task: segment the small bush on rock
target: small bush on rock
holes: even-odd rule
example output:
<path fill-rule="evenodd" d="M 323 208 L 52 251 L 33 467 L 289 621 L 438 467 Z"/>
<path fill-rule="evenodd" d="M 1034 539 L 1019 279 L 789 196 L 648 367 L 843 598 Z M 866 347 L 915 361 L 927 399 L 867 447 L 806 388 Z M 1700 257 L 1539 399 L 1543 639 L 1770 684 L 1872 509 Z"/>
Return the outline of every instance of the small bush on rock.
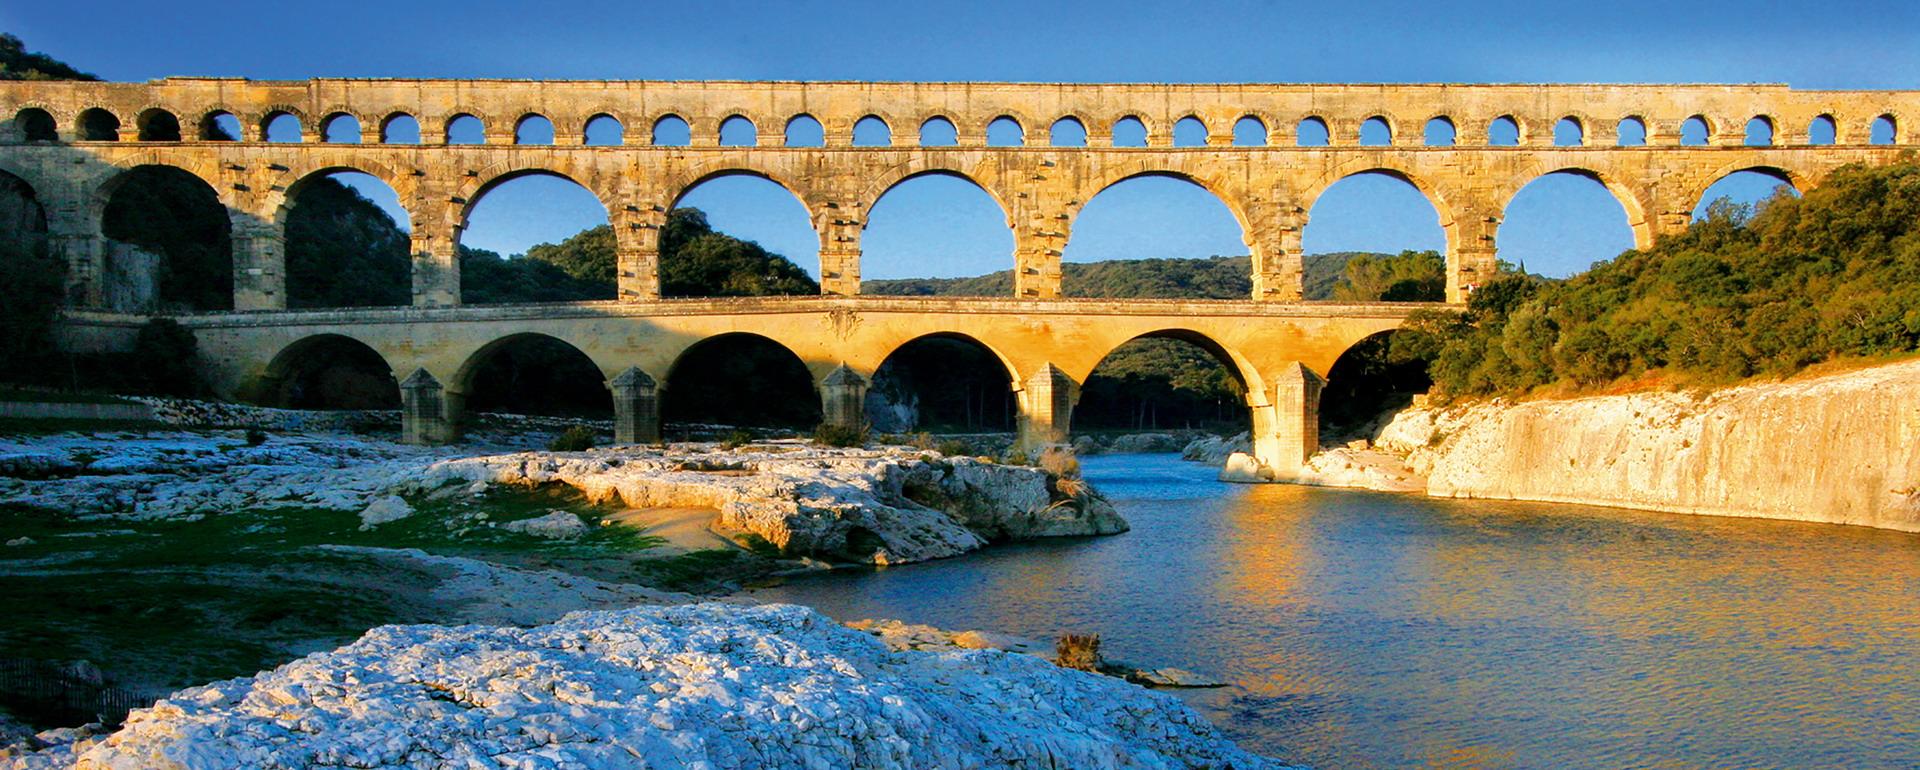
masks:
<path fill-rule="evenodd" d="M 1091 672 L 1098 672 L 1102 663 L 1100 652 L 1100 635 L 1082 635 L 1069 633 L 1061 636 L 1056 643 L 1056 663 L 1062 667 Z"/>
<path fill-rule="evenodd" d="M 147 322 L 138 332 L 130 358 L 137 379 L 148 393 L 155 395 L 195 398 L 204 391 L 197 354 L 197 341 L 192 330 L 169 318 L 156 318 Z"/>
<path fill-rule="evenodd" d="M 596 444 L 596 436 L 593 429 L 585 425 L 577 424 L 569 427 L 554 438 L 548 445 L 549 450 L 559 452 L 570 452 L 583 451 L 594 448 Z"/>
<path fill-rule="evenodd" d="M 972 454 L 972 447 L 965 442 L 955 439 L 940 441 L 934 449 L 941 454 L 952 457 L 957 456 L 968 456 Z"/>
<path fill-rule="evenodd" d="M 258 429 L 250 429 L 246 431 L 245 438 L 247 445 L 251 447 L 255 447 L 263 445 L 268 440 L 268 436 L 265 432 Z"/>
<path fill-rule="evenodd" d="M 731 451 L 752 443 L 753 437 L 748 431 L 741 429 L 734 429 L 723 437 L 720 443 L 720 447 L 725 450 Z"/>
<path fill-rule="evenodd" d="M 1072 450 L 1064 447 L 1052 446 L 1043 450 L 1038 461 L 1039 467 L 1053 477 L 1061 479 L 1077 479 L 1081 474 L 1080 463 Z"/>
<path fill-rule="evenodd" d="M 823 422 L 815 430 L 813 440 L 818 445 L 846 448 L 863 446 L 867 443 L 869 432 L 867 426 L 855 427 L 841 426 Z"/>

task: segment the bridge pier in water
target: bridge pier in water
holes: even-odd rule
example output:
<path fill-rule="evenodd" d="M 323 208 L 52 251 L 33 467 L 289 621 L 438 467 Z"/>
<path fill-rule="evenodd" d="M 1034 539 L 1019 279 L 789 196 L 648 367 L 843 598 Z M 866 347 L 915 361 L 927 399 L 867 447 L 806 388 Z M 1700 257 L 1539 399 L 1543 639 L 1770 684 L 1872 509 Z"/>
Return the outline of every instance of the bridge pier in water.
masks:
<path fill-rule="evenodd" d="M 1055 365 L 1049 363 L 1043 365 L 1026 379 L 1016 395 L 1019 410 L 1018 433 L 1014 449 L 1031 457 L 1051 446 L 1069 444 L 1072 412 L 1080 397 L 1080 384 Z"/>
<path fill-rule="evenodd" d="M 1303 364 L 1294 361 L 1270 376 L 1271 396 L 1262 400 L 1259 394 L 1248 394 L 1252 423 L 1250 440 L 1253 456 L 1260 466 L 1251 478 L 1233 480 L 1264 480 L 1285 479 L 1297 475 L 1319 447 L 1319 417 L 1320 397 L 1326 380 Z"/>

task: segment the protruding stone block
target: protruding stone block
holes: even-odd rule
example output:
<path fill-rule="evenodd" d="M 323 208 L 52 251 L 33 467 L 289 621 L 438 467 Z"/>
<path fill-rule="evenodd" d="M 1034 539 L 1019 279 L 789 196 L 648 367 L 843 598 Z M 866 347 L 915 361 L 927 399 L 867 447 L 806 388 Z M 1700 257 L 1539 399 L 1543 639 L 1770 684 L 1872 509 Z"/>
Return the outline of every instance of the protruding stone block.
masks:
<path fill-rule="evenodd" d="M 1049 445 L 1064 444 L 1068 442 L 1073 407 L 1077 404 L 1080 385 L 1056 366 L 1048 362 L 1027 378 L 1018 396 L 1020 413 L 1018 450 L 1031 454 Z"/>
<path fill-rule="evenodd" d="M 864 404 L 869 383 L 843 363 L 830 373 L 820 384 L 824 423 L 849 428 L 859 428 L 865 424 Z"/>
<path fill-rule="evenodd" d="M 400 383 L 402 399 L 402 443 L 424 445 L 448 443 L 454 439 L 453 421 L 443 387 L 424 367 L 416 370 Z"/>
<path fill-rule="evenodd" d="M 629 367 L 607 383 L 613 395 L 615 442 L 621 444 L 657 444 L 661 438 L 658 390 L 655 380 L 637 367 Z"/>

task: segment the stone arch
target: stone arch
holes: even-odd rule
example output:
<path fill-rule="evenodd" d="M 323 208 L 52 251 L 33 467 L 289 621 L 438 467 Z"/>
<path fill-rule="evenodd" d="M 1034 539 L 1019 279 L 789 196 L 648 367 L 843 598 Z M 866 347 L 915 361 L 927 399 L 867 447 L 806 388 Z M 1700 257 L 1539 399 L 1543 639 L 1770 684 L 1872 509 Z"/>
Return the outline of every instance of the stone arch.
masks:
<path fill-rule="evenodd" d="M 719 178 L 733 176 L 749 176 L 772 182 L 794 196 L 808 214 L 810 221 L 817 219 L 823 206 L 809 197 L 806 188 L 767 170 L 740 165 L 735 161 L 728 160 L 710 164 L 705 168 L 693 168 L 683 178 L 687 181 L 668 180 L 666 187 L 673 190 L 667 210 L 677 207 L 693 189 L 705 183 Z"/>
<path fill-rule="evenodd" d="M 789 147 L 818 147 L 825 146 L 825 128 L 821 121 L 810 113 L 800 112 L 790 117 L 784 122 L 780 146 Z M 808 139 L 807 133 L 817 135 L 817 139 Z M 797 136 L 796 129 L 803 133 Z"/>
<path fill-rule="evenodd" d="M 795 351 L 795 347 L 767 334 L 741 331 L 731 331 L 699 338 L 675 353 L 671 363 L 662 369 L 660 404 L 663 421 L 719 418 L 736 424 L 752 410 L 778 427 L 809 428 L 820 420 L 822 412 L 818 389 L 820 372 Z M 736 355 L 743 350 L 764 351 L 764 355 Z M 736 386 L 740 393 L 725 392 L 725 386 Z M 760 371 L 762 364 L 774 371 Z M 779 411 L 768 414 L 768 406 Z"/>
<path fill-rule="evenodd" d="M 1212 129 L 1205 120 L 1194 114 L 1186 114 L 1174 121 L 1172 131 L 1172 145 L 1176 147 L 1206 147 L 1214 135 Z M 1198 132 L 1197 136 L 1190 136 L 1194 131 Z"/>
<path fill-rule="evenodd" d="M 182 127 L 176 115 L 170 111 L 159 107 L 150 107 L 139 112 L 136 116 L 137 140 L 144 142 L 177 142 L 183 139 Z"/>
<path fill-rule="evenodd" d="M 1028 139 L 1027 124 L 1013 114 L 1000 114 L 988 120 L 982 128 L 981 135 L 985 140 L 985 144 L 992 146 L 1019 147 L 1027 145 Z M 1011 141 L 997 141 L 993 135 L 997 132 L 1002 133 L 1011 129 L 1013 136 Z"/>
<path fill-rule="evenodd" d="M 962 356 L 950 351 L 937 378 L 945 392 L 951 392 L 955 383 L 981 384 L 981 401 L 986 399 L 988 389 L 999 390 L 985 383 L 1004 382 L 999 410 L 1002 419 L 989 419 L 985 403 L 981 403 L 977 418 L 973 418 L 974 392 L 962 393 L 963 427 L 968 430 L 1013 429 L 1018 425 L 1017 393 L 1021 376 L 1016 364 L 1001 351 L 975 336 L 960 332 L 930 332 L 896 339 L 883 346 L 884 352 L 866 373 L 870 376 L 866 414 L 876 430 L 897 431 L 927 428 L 927 423 L 919 421 L 914 425 L 897 424 L 899 411 L 888 397 L 889 387 L 910 388 L 915 380 L 927 374 L 909 366 L 902 372 L 898 370 L 911 358 L 910 354 L 928 345 L 945 343 L 965 345 L 978 353 Z M 963 370 L 961 366 L 981 359 L 997 363 L 998 367 L 989 373 L 971 367 Z M 925 392 L 915 388 L 914 398 L 920 418 L 926 415 Z M 921 349 L 920 358 L 930 354 Z"/>
<path fill-rule="evenodd" d="M 1588 146 L 1591 142 L 1591 122 L 1579 114 L 1569 113 L 1558 118 L 1553 125 L 1553 144 L 1557 146 L 1570 146 L 1575 147 Z M 1571 131 L 1571 141 L 1563 141 L 1562 131 L 1563 127 Z"/>
<path fill-rule="evenodd" d="M 1421 144 L 1425 146 L 1456 146 L 1459 142 L 1459 131 L 1458 126 L 1449 114 L 1442 113 L 1433 113 L 1421 122 Z M 1444 132 L 1446 142 L 1437 142 L 1433 140 L 1436 129 Z"/>
<path fill-rule="evenodd" d="M 1644 250 L 1653 247 L 1656 223 L 1649 215 L 1650 207 L 1633 188 L 1615 176 L 1590 167 L 1566 165 L 1537 165 L 1519 174 L 1515 174 L 1511 188 L 1502 191 L 1501 206 L 1502 217 L 1523 189 L 1538 179 L 1553 174 L 1568 174 L 1592 180 L 1606 189 L 1621 207 L 1632 231 L 1635 248 Z"/>
<path fill-rule="evenodd" d="M 538 146 L 555 144 L 558 138 L 554 121 L 538 111 L 526 110 L 516 119 L 513 128 L 513 145 Z M 539 130 L 543 127 L 546 134 L 546 141 L 539 141 L 535 138 L 529 138 L 524 135 L 530 129 Z"/>
<path fill-rule="evenodd" d="M 1047 145 L 1053 147 L 1086 147 L 1090 145 L 1090 140 L 1086 121 L 1077 115 L 1073 114 L 1067 114 L 1058 117 L 1048 125 Z M 1067 138 L 1060 135 L 1061 126 L 1069 124 L 1080 132 L 1077 143 L 1061 143 Z"/>
<path fill-rule="evenodd" d="M 113 309 L 140 312 L 218 312 L 236 308 L 236 267 L 241 264 L 234 237 L 250 215 L 242 213 L 231 199 L 231 192 L 215 182 L 218 172 L 209 168 L 170 162 L 172 153 L 152 151 L 125 158 L 105 171 L 86 204 L 87 219 L 102 243 L 97 279 L 102 304 Z M 135 195 L 147 196 L 118 206 L 123 191 L 136 180 L 143 180 Z M 196 181 L 202 190 L 166 187 L 181 178 Z M 157 229 L 151 225 L 155 209 L 163 212 L 169 225 Z M 115 211 L 133 211 L 139 214 L 119 214 Z"/>
<path fill-rule="evenodd" d="M 1362 174 L 1379 174 L 1397 179 L 1410 185 L 1422 194 L 1433 207 L 1446 234 L 1450 250 L 1455 247 L 1455 214 L 1451 203 L 1435 186 L 1409 169 L 1380 158 L 1362 157 L 1341 164 L 1318 178 L 1302 191 L 1303 208 L 1309 212 L 1327 190 L 1346 178 Z"/>
<path fill-rule="evenodd" d="M 357 114 L 343 110 L 336 110 L 325 114 L 317 128 L 323 143 L 360 143 L 362 132 L 367 121 Z M 331 136 L 335 124 L 342 119 L 353 121 L 354 131 L 351 139 L 340 142 L 335 142 Z"/>
<path fill-rule="evenodd" d="M 255 129 L 262 141 L 266 141 L 271 124 L 284 115 L 290 117 L 296 122 L 298 132 L 303 140 L 306 128 L 309 124 L 309 118 L 303 111 L 290 105 L 272 105 L 262 112 L 255 122 Z"/>
<path fill-rule="evenodd" d="M 1385 146 L 1394 146 L 1400 143 L 1402 136 L 1396 121 L 1386 112 L 1372 112 L 1356 124 L 1351 140 L 1356 145 Z M 1362 140 L 1367 132 L 1369 126 L 1380 126 L 1386 133 L 1384 141 L 1372 142 Z"/>
<path fill-rule="evenodd" d="M 1344 346 L 1327 366 L 1319 408 L 1319 433 L 1324 439 L 1371 438 L 1365 435 L 1353 436 L 1346 433 L 1385 411 L 1411 402 L 1410 395 L 1426 392 L 1432 384 L 1424 362 L 1415 361 L 1398 364 L 1381 364 L 1381 371 L 1368 373 L 1358 370 L 1356 352 L 1386 344 L 1400 329 L 1387 329 L 1366 335 Z M 1369 374 L 1370 379 L 1391 389 L 1384 392 L 1370 391 L 1360 378 Z"/>
<path fill-rule="evenodd" d="M 1689 202 L 1688 212 L 1694 211 L 1707 202 L 1705 196 L 1713 186 L 1730 175 L 1741 172 L 1753 172 L 1769 176 L 1791 187 L 1798 193 L 1805 193 L 1813 179 L 1811 175 L 1803 171 L 1780 165 L 1742 161 L 1735 161 L 1722 165 L 1711 172 L 1701 176 L 1699 181 L 1687 191 L 1685 200 Z"/>
<path fill-rule="evenodd" d="M 1510 113 L 1505 113 L 1497 116 L 1488 121 L 1483 135 L 1487 146 L 1525 146 L 1528 142 L 1527 124 L 1519 117 Z M 1513 127 L 1514 137 L 1511 143 L 1495 141 L 1496 128 L 1500 127 L 1503 122 Z"/>
<path fill-rule="evenodd" d="M 1257 367 L 1242 353 L 1207 333 L 1191 327 L 1170 326 L 1140 331 L 1090 347 L 1085 357 L 1061 364 L 1062 372 L 1085 388 L 1101 365 L 1123 347 L 1138 340 L 1165 339 L 1189 344 L 1203 351 L 1223 368 L 1238 386 L 1241 394 L 1234 413 L 1237 417 L 1244 415 L 1249 394 L 1264 393 L 1266 386 L 1261 380 Z M 1076 407 L 1073 419 L 1077 423 L 1084 414 L 1083 409 Z M 1082 398 L 1081 406 L 1092 406 Z"/>
<path fill-rule="evenodd" d="M 720 146 L 756 147 L 760 145 L 759 126 L 752 118 L 743 112 L 729 112 L 715 124 L 716 128 L 715 139 Z M 747 133 L 745 142 L 729 141 L 725 136 L 732 126 L 734 131 L 739 131 L 742 125 Z"/>
<path fill-rule="evenodd" d="M 984 191 L 1000 209 L 1009 228 L 1014 227 L 1013 214 L 1006 195 L 987 182 L 996 180 L 989 177 L 984 180 L 954 163 L 942 158 L 928 158 L 910 164 L 909 168 L 879 179 L 862 191 L 860 199 L 865 205 L 865 210 L 870 212 L 888 192 L 913 179 L 928 176 L 946 176 L 961 179 Z M 863 222 L 863 228 L 871 222 Z"/>
<path fill-rule="evenodd" d="M 1742 144 L 1747 146 L 1770 147 L 1780 144 L 1779 129 L 1779 123 L 1771 114 L 1759 113 L 1751 117 L 1743 127 L 1742 137 Z M 1755 143 L 1754 130 L 1757 123 L 1763 132 L 1762 141 Z"/>
<path fill-rule="evenodd" d="M 1837 144 L 1839 139 L 1838 123 L 1831 112 L 1823 112 L 1810 119 L 1803 138 L 1805 144 L 1810 145 L 1820 146 Z M 1824 133 L 1824 141 L 1820 138 Z"/>
<path fill-rule="evenodd" d="M 915 139 L 915 146 L 928 147 L 958 146 L 960 138 L 958 126 L 950 116 L 940 113 L 935 113 L 923 117 L 917 121 L 917 127 Z M 930 143 L 928 132 L 930 128 L 940 131 L 940 124 L 944 124 L 945 128 L 953 131 L 954 139 L 951 143 Z"/>
<path fill-rule="evenodd" d="M 396 127 L 402 120 L 412 122 L 415 137 L 413 144 L 419 144 L 424 142 L 424 136 L 418 119 L 412 114 L 403 110 L 396 109 L 388 112 L 380 121 L 378 127 L 381 144 L 397 144 L 393 132 Z"/>
<path fill-rule="evenodd" d="M 460 400 L 461 411 L 483 411 L 494 405 L 492 400 L 518 400 L 516 390 L 526 387 L 517 382 L 501 382 L 497 378 L 480 376 L 496 365 L 498 356 L 514 352 L 516 348 L 533 350 L 535 356 L 556 358 L 558 365 L 550 367 L 530 367 L 538 376 L 553 380 L 552 386 L 529 388 L 570 403 L 567 408 L 555 409 L 548 403 L 519 413 L 528 414 L 581 414 L 570 407 L 591 403 L 594 412 L 612 413 L 612 398 L 604 383 L 613 375 L 580 344 L 553 334 L 529 331 L 511 334 L 488 341 L 465 357 L 446 390 Z M 524 409 L 526 404 L 515 404 Z"/>
<path fill-rule="evenodd" d="M 692 142 L 692 123 L 680 113 L 674 112 L 667 112 L 659 115 L 648 125 L 647 143 L 651 146 L 689 146 Z M 684 138 L 678 138 L 672 144 L 663 143 L 660 137 L 662 126 L 672 129 L 677 133 L 684 132 Z"/>
<path fill-rule="evenodd" d="M 365 158 L 356 157 L 351 160 L 321 165 L 299 171 L 297 178 L 290 171 L 283 177 L 292 177 L 290 182 L 276 186 L 277 190 L 263 203 L 262 210 L 271 212 L 274 224 L 284 227 L 287 215 L 303 189 L 314 181 L 338 172 L 357 172 L 376 178 L 395 192 L 408 216 L 407 226 L 411 228 L 419 225 L 419 205 L 407 192 L 411 187 L 412 177 L 380 162 Z"/>
<path fill-rule="evenodd" d="M 145 152 L 119 159 L 103 170 L 97 177 L 88 196 L 92 217 L 96 221 L 115 191 L 128 180 L 128 173 L 140 167 L 153 166 L 170 168 L 188 173 L 198 178 L 215 192 L 222 204 L 231 210 L 241 208 L 231 187 L 220 184 L 220 171 L 216 164 L 209 162 L 192 162 L 175 154 L 156 150 Z"/>
<path fill-rule="evenodd" d="M 397 409 L 400 405 L 400 393 L 390 359 L 373 345 L 348 333 L 334 332 L 313 335 L 297 339 L 280 349 L 268 363 L 259 383 L 252 388 L 251 400 L 268 406 L 304 409 Z M 351 367 L 344 377 L 328 364 L 337 364 Z M 343 395 L 354 403 L 341 403 Z"/>
<path fill-rule="evenodd" d="M 610 111 L 603 110 L 592 113 L 580 125 L 580 136 L 582 145 L 595 145 L 588 136 L 593 133 L 595 124 L 611 125 L 611 131 L 615 139 L 611 144 L 594 146 L 624 146 L 626 142 L 626 131 L 627 121 Z"/>
<path fill-rule="evenodd" d="M 1155 126 L 1150 118 L 1139 112 L 1126 112 L 1113 117 L 1107 124 L 1108 147 L 1152 147 L 1155 134 Z M 1128 121 L 1133 121 L 1141 127 L 1141 143 L 1137 145 L 1120 145 L 1120 127 Z"/>
<path fill-rule="evenodd" d="M 485 144 L 487 131 L 492 122 L 485 116 L 476 112 L 463 110 L 446 115 L 440 121 L 437 139 L 440 145 L 456 145 L 452 135 L 455 124 L 463 119 L 472 119 L 478 123 L 480 134 L 480 140 L 477 144 Z M 463 142 L 459 144 L 468 144 Z"/>
<path fill-rule="evenodd" d="M 1615 146 L 1646 146 L 1656 143 L 1655 124 L 1638 114 L 1630 114 L 1622 117 L 1615 123 Z M 1629 136 L 1637 131 L 1639 139 L 1637 143 L 1628 143 Z"/>
<path fill-rule="evenodd" d="M 607 214 L 609 221 L 613 221 L 615 208 L 611 201 L 617 200 L 617 191 L 597 186 L 602 180 L 597 177 L 587 177 L 585 181 L 573 174 L 545 166 L 542 159 L 524 159 L 505 162 L 482 170 L 462 186 L 457 196 L 462 201 L 458 204 L 456 224 L 464 228 L 475 205 L 489 192 L 500 185 L 518 178 L 537 175 L 554 176 L 573 183 L 592 193 Z M 388 183 L 398 191 L 400 187 Z"/>
<path fill-rule="evenodd" d="M 1296 122 L 1294 130 L 1294 145 L 1299 146 L 1331 146 L 1334 142 L 1333 127 L 1325 117 L 1315 114 L 1305 116 Z"/>
<path fill-rule="evenodd" d="M 1680 121 L 1674 136 L 1677 143 L 1686 146 L 1710 146 L 1716 143 L 1720 133 L 1714 121 L 1704 114 L 1694 114 Z M 1701 141 L 1696 145 L 1689 143 L 1686 138 L 1687 126 L 1697 121 L 1702 128 L 1704 133 Z"/>
<path fill-rule="evenodd" d="M 45 108 L 32 105 L 24 105 L 16 111 L 13 121 L 15 131 L 19 141 L 28 142 L 55 142 L 59 140 L 57 124 L 51 113 Z"/>
<path fill-rule="evenodd" d="M 83 141 L 117 141 L 121 120 L 112 112 L 100 107 L 90 107 L 80 112 L 76 117 L 76 136 Z"/>
<path fill-rule="evenodd" d="M 1242 190 L 1212 177 L 1186 170 L 1155 167 L 1146 163 L 1135 163 L 1122 167 L 1117 163 L 1107 176 L 1090 178 L 1084 189 L 1093 191 L 1079 197 L 1079 204 L 1071 207 L 1071 215 L 1076 218 L 1086 205 L 1102 192 L 1136 178 L 1149 177 L 1172 178 L 1195 185 L 1214 197 L 1228 210 L 1241 230 L 1243 242 L 1250 244 L 1256 232 L 1244 201 Z"/>
<path fill-rule="evenodd" d="M 1250 111 L 1235 119 L 1231 127 L 1231 143 L 1235 146 L 1265 147 L 1271 143 L 1273 136 L 1272 128 L 1273 123 L 1263 112 Z M 1244 143 L 1242 134 L 1243 130 L 1247 132 Z"/>
<path fill-rule="evenodd" d="M 892 122 L 878 113 L 869 113 L 854 121 L 851 131 L 852 145 L 859 146 L 891 147 L 894 143 Z M 878 131 L 882 141 L 875 142 L 862 140 L 860 135 L 873 131 Z"/>

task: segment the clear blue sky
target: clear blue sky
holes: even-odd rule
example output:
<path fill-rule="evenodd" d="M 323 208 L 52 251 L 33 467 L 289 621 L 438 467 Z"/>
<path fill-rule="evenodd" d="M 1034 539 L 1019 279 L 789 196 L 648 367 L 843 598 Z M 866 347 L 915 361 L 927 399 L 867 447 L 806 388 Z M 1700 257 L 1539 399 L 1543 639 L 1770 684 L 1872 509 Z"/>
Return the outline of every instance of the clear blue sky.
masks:
<path fill-rule="evenodd" d="M 112 80 L 141 80 L 172 75 L 242 76 L 263 79 L 321 76 L 542 78 L 1368 82 L 1784 82 L 1810 88 L 1920 88 L 1920 4 L 1911 0 L 1526 2 L 940 3 L 573 2 L 540 6 L 521 2 L 156 3 L 148 2 L 14 3 L 0 7 L 0 27 L 40 50 Z M 1004 216 L 982 192 L 946 179 L 928 178 L 900 188 L 874 207 L 866 237 L 868 277 L 969 275 L 1011 266 Z M 1076 223 L 1067 260 L 1246 253 L 1239 230 L 1221 205 L 1196 188 L 1167 180 L 1138 180 L 1096 196 Z M 1548 177 L 1513 201 L 1499 236 L 1503 256 L 1548 274 L 1565 275 L 1630 244 L 1618 204 L 1584 179 Z M 1305 239 L 1308 252 L 1441 247 L 1433 210 L 1402 184 L 1362 177 L 1345 181 L 1314 208 Z M 477 204 L 467 242 L 510 254 L 605 220 L 592 196 L 537 177 L 503 186 Z M 814 270 L 816 243 L 797 201 L 771 184 L 733 178 L 697 190 L 688 198 L 724 230 L 754 239 Z M 1766 179 L 1735 179 L 1720 190 L 1751 200 L 1772 188 Z"/>

